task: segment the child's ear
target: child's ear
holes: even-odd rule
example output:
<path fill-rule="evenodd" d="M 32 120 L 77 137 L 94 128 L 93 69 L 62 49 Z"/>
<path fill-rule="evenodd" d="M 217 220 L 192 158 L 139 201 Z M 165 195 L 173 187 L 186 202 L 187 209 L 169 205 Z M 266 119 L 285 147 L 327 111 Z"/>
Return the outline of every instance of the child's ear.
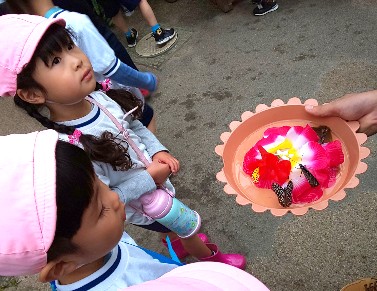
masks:
<path fill-rule="evenodd" d="M 51 261 L 43 268 L 39 274 L 39 281 L 45 283 L 55 280 L 56 280 L 76 270 L 78 266 L 76 262 L 70 261 L 71 262 L 57 261 Z"/>
<path fill-rule="evenodd" d="M 28 103 L 35 104 L 43 104 L 45 103 L 45 99 L 44 95 L 40 90 L 36 89 L 17 89 L 17 95 L 24 101 Z"/>

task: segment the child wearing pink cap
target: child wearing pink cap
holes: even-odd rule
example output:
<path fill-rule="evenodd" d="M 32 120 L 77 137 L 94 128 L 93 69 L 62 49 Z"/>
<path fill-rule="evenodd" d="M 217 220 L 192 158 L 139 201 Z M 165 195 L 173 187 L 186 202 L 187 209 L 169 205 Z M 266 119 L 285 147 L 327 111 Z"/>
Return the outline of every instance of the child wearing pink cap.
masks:
<path fill-rule="evenodd" d="M 144 101 L 144 97 L 138 88 L 148 92 L 154 92 L 157 88 L 158 84 L 157 77 L 151 72 L 139 72 L 136 67 L 131 67 L 118 58 L 113 50 L 99 32 L 87 15 L 82 14 L 65 10 L 55 6 L 52 0 L 40 0 L 36 1 L 30 0 L 6 0 L 11 13 L 20 13 L 40 15 L 50 19 L 61 18 L 65 20 L 67 29 L 73 32 L 74 36 L 73 40 L 78 47 L 85 53 L 90 60 L 94 70 L 97 81 L 102 81 L 107 78 L 111 79 L 113 86 L 127 86 L 127 89 L 131 90 L 136 93 L 139 98 Z M 153 108 L 145 102 L 140 120 L 149 130 L 156 132 L 156 118 Z"/>
<path fill-rule="evenodd" d="M 154 191 L 161 183 L 174 194 L 174 188 L 168 178 L 170 174 L 179 172 L 179 163 L 158 140 L 153 134 L 131 115 L 123 114 L 138 104 L 136 98 L 128 92 L 112 90 L 106 92 L 96 91 L 96 83 L 91 64 L 86 56 L 72 41 L 70 35 L 64 28 L 64 20 L 52 20 L 30 15 L 8 15 L 0 17 L 0 29 L 3 35 L 0 45 L 0 74 L 2 78 L 0 85 L 0 95 L 14 96 L 15 103 L 46 127 L 58 131 L 61 139 L 82 147 L 89 155 L 93 163 L 95 171 L 100 180 L 118 194 L 122 202 L 126 203 L 127 221 L 133 224 L 168 235 L 173 240 L 172 245 L 180 259 L 190 254 L 202 261 L 214 261 L 221 262 L 244 269 L 246 265 L 246 258 L 239 254 L 223 254 L 216 244 L 208 242 L 206 234 L 195 235 L 185 238 L 179 238 L 167 228 L 141 213 L 141 204 L 138 199 L 141 195 Z M 128 135 L 151 164 L 147 168 L 133 149 L 123 140 L 117 127 L 100 107 L 105 107 L 125 129 Z M 4 41 L 13 35 L 18 35 L 12 42 Z"/>
<path fill-rule="evenodd" d="M 117 194 L 111 190 L 97 178 L 90 160 L 85 152 L 78 147 L 62 141 L 58 141 L 58 132 L 50 130 L 25 134 L 17 134 L 0 137 L 1 150 L 0 155 L 0 186 L 2 190 L 0 196 L 0 225 L 1 233 L 0 256 L 0 276 L 17 276 L 39 273 L 39 281 L 44 282 L 55 280 L 56 290 L 116 290 L 158 278 L 162 275 L 176 268 L 178 264 L 166 258 L 165 263 L 155 259 L 140 247 L 124 232 L 125 206 Z"/>
<path fill-rule="evenodd" d="M 78 147 L 58 140 L 58 132 L 51 130 L 38 132 L 0 136 L 0 170 L 4 173 L 0 177 L 0 228 L 2 232 L 0 248 L 0 276 L 19 276 L 39 273 L 39 281 L 46 282 L 53 280 L 54 289 L 58 291 L 84 290 L 89 291 L 152 290 L 156 291 L 183 290 L 191 291 L 195 290 L 218 291 L 223 290 L 252 291 L 269 291 L 265 285 L 249 274 L 237 268 L 217 262 L 201 262 L 182 266 L 162 256 L 141 248 L 124 232 L 125 206 L 119 199 L 118 195 L 112 191 L 96 177 L 92 164 L 86 153 Z M 9 154 L 17 151 L 17 155 Z"/>

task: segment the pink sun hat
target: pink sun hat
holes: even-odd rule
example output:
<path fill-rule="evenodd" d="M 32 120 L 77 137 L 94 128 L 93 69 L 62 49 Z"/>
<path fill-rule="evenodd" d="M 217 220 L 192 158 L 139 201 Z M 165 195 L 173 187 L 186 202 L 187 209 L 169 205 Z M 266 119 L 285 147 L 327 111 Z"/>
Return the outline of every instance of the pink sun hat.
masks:
<path fill-rule="evenodd" d="M 0 74 L 1 78 L 0 83 L 0 96 L 13 96 L 16 94 L 17 84 L 17 75 L 21 72 L 24 67 L 30 60 L 40 40 L 48 28 L 54 23 L 65 26 L 65 20 L 61 19 L 49 19 L 39 16 L 23 14 L 7 14 L 9 15 L 0 16 L 0 29 L 1 33 L 0 44 Z"/>
<path fill-rule="evenodd" d="M 157 279 L 133 286 L 127 288 L 127 291 L 173 291 L 179 290 L 190 291 L 197 291 L 201 290 L 212 291 L 223 291 L 227 290 L 248 291 L 269 291 L 269 289 L 261 282 L 250 274 L 235 267 L 223 263 L 215 262 L 199 262 L 189 264 L 176 268 Z M 123 289 L 119 291 L 126 291 L 126 289 Z"/>
<path fill-rule="evenodd" d="M 52 130 L 47 130 L 26 134 L 14 134 L 6 136 L 0 136 L 0 229 L 0 276 L 14 276 L 34 274 L 38 273 L 47 264 L 47 252 L 54 238 L 56 225 L 56 165 L 55 150 L 58 137 L 58 133 Z"/>

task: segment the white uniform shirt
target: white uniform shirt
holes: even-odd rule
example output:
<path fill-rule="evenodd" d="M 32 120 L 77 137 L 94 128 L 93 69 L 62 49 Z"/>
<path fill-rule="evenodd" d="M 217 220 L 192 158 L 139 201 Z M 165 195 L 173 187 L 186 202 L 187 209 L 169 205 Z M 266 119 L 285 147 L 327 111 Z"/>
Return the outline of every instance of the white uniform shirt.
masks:
<path fill-rule="evenodd" d="M 55 283 L 58 291 L 114 291 L 148 281 L 156 279 L 179 266 L 172 264 L 162 263 L 156 259 L 153 258 L 143 250 L 137 247 L 135 241 L 126 233 L 124 233 L 121 240 L 118 244 L 112 251 L 106 263 L 98 270 L 94 273 L 83 279 L 74 283 L 66 285 L 60 285 L 56 280 Z"/>
<path fill-rule="evenodd" d="M 119 195 L 121 200 L 126 203 L 126 211 L 127 221 L 136 224 L 149 224 L 155 221 L 148 218 L 133 208 L 128 203 L 133 200 L 133 206 L 140 209 L 141 203 L 135 200 L 144 194 L 155 190 L 156 186 L 154 180 L 147 171 L 145 165 L 139 159 L 134 150 L 123 141 L 123 145 L 127 148 L 133 164 L 132 168 L 126 171 L 114 171 L 111 164 L 93 161 L 95 171 L 100 180 L 107 185 Z M 123 121 L 124 112 L 118 104 L 102 92 L 96 91 L 89 95 L 106 108 L 121 124 L 128 131 L 129 135 L 147 159 L 151 162 L 151 157 L 158 152 L 167 150 L 149 130 L 138 120 L 134 120 L 129 116 Z M 118 135 L 119 131 L 115 125 L 107 115 L 99 108 L 94 104 L 91 111 L 88 115 L 78 119 L 59 123 L 66 125 L 73 126 L 85 134 L 90 134 L 98 137 L 106 130 L 114 134 L 114 136 Z M 175 193 L 173 186 L 168 179 L 164 185 L 171 191 Z M 59 138 L 65 141 L 69 141 L 68 135 L 59 133 Z"/>

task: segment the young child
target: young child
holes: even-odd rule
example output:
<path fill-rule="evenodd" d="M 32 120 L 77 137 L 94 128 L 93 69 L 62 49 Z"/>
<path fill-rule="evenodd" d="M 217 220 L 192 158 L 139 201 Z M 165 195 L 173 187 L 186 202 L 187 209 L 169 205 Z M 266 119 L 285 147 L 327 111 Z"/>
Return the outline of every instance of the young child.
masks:
<path fill-rule="evenodd" d="M 157 45 L 164 45 L 175 36 L 176 32 L 173 28 L 165 29 L 160 26 L 152 9 L 147 0 L 107 0 L 105 1 L 98 0 L 92 1 L 95 11 L 99 14 L 104 14 L 105 18 L 111 19 L 111 22 L 121 31 L 125 34 L 127 41 L 129 47 L 134 47 L 136 44 L 138 33 L 136 29 L 129 27 L 127 19 L 125 18 L 124 11 L 128 14 L 131 14 L 138 6 L 143 17 L 151 28 L 151 31 Z"/>
<path fill-rule="evenodd" d="M 94 70 L 96 79 L 102 82 L 105 78 L 109 78 L 115 83 L 126 86 L 130 86 L 147 90 L 153 93 L 157 88 L 157 78 L 152 72 L 140 72 L 122 62 L 115 56 L 114 52 L 100 34 L 86 15 L 68 11 L 55 6 L 51 0 L 40 0 L 36 1 L 26 0 L 7 0 L 7 3 L 13 12 L 39 15 L 48 18 L 63 18 L 66 22 L 66 26 L 74 35 L 73 40 L 80 49 L 87 55 L 91 62 Z M 144 111 L 141 120 L 143 124 L 149 128 L 152 132 L 156 132 L 156 122 L 153 110 L 148 104 L 145 104 Z"/>
<path fill-rule="evenodd" d="M 109 45 L 114 51 L 115 55 L 123 62 L 135 69 L 138 70 L 136 66 L 127 51 L 125 46 L 121 42 L 106 22 L 97 15 L 94 10 L 90 0 L 53 0 L 54 5 L 66 10 L 83 14 L 87 15 L 98 31 L 102 35 Z"/>
<path fill-rule="evenodd" d="M 39 279 L 42 283 L 55 280 L 56 290 L 113 290 L 117 290 L 157 278 L 181 265 L 167 258 L 161 262 L 136 245 L 132 238 L 124 232 L 125 206 L 117 194 L 111 190 L 97 178 L 90 160 L 85 152 L 78 147 L 62 141 L 58 141 L 58 133 L 52 130 L 46 130 L 27 134 L 17 134 L 0 137 L 0 167 L 2 174 L 0 178 L 0 227 L 1 231 L 0 258 L 0 276 L 19 276 L 39 273 Z"/>
<path fill-rule="evenodd" d="M 69 34 L 64 28 L 64 20 L 52 20 L 30 15 L 8 15 L 0 17 L 0 30 L 5 34 L 0 42 L 0 73 L 2 77 L 0 92 L 0 96 L 14 96 L 15 103 L 46 127 L 59 131 L 61 139 L 82 146 L 92 159 L 97 176 L 107 185 L 118 194 L 124 203 L 133 202 L 133 207 L 127 207 L 127 221 L 161 233 L 168 233 L 173 241 L 173 247 L 179 252 L 181 257 L 190 254 L 204 261 L 214 261 L 223 262 L 243 269 L 247 263 L 243 255 L 235 254 L 222 254 L 216 244 L 206 242 L 208 237 L 195 235 L 184 239 L 171 234 L 170 230 L 155 221 L 151 221 L 136 209 L 135 205 L 141 209 L 141 204 L 137 199 L 142 195 L 156 190 L 157 186 L 164 183 L 169 190 L 174 193 L 174 188 L 168 179 L 169 174 L 179 172 L 179 163 L 157 139 L 154 135 L 139 122 L 129 115 L 123 120 L 124 112 L 137 105 L 137 99 L 127 91 L 109 90 L 108 94 L 118 101 L 115 102 L 101 91 L 95 91 L 96 83 L 91 65 L 87 57 L 72 41 Z M 106 108 L 123 126 L 147 159 L 152 162 L 148 169 L 123 139 L 118 129 L 109 117 L 96 105 L 84 99 L 88 95 Z M 10 35 L 18 36 L 13 42 L 6 42 Z"/>

